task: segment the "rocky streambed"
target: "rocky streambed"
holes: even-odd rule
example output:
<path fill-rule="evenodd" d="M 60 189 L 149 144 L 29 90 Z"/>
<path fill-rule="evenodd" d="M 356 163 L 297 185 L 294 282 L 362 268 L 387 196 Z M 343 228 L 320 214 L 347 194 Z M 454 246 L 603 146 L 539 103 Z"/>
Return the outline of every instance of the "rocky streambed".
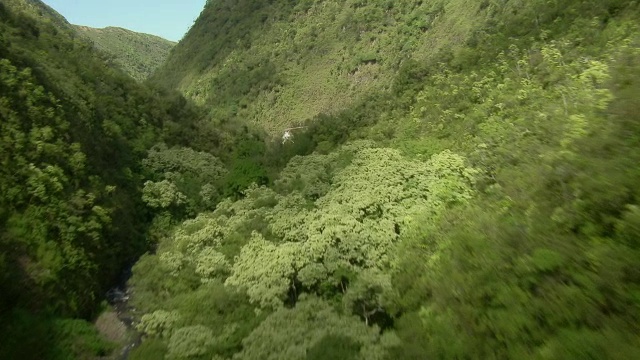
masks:
<path fill-rule="evenodd" d="M 106 295 L 106 299 L 109 305 L 109 309 L 102 313 L 95 322 L 95 326 L 106 339 L 119 345 L 120 349 L 116 350 L 108 359 L 115 359 L 124 360 L 128 359 L 131 351 L 141 343 L 141 334 L 136 331 L 135 324 L 135 309 L 129 304 L 130 294 L 130 290 L 126 285 L 131 273 L 128 269 L 123 275 L 118 284 L 109 290 Z"/>

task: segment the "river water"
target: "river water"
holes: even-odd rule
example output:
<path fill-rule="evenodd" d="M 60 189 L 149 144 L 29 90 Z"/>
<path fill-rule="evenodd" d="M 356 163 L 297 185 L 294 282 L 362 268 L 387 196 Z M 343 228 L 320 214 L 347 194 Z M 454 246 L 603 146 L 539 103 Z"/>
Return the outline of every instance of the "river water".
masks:
<path fill-rule="evenodd" d="M 141 343 L 141 335 L 135 328 L 135 315 L 136 309 L 129 304 L 130 294 L 130 290 L 127 286 L 127 282 L 131 275 L 131 267 L 129 267 L 121 276 L 117 284 L 106 293 L 106 298 L 119 320 L 127 329 L 127 333 L 126 340 L 123 346 L 120 350 L 119 354 L 116 358 L 122 360 L 128 359 L 131 351 Z"/>

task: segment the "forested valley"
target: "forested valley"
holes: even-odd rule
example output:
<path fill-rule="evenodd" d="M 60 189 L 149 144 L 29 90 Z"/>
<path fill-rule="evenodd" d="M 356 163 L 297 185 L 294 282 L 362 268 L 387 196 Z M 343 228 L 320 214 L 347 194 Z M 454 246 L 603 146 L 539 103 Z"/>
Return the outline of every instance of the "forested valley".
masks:
<path fill-rule="evenodd" d="M 372 0 L 209 0 L 191 29 L 147 81 L 137 82 L 53 10 L 39 1 L 5 0 L 0 1 L 0 357 L 4 359 L 119 359 L 120 347 L 95 329 L 94 320 L 109 307 L 104 294 L 130 266 L 129 304 L 137 312 L 134 327 L 143 340 L 127 355 L 131 359 L 372 359 L 640 359 L 640 6 L 630 0 Z"/>

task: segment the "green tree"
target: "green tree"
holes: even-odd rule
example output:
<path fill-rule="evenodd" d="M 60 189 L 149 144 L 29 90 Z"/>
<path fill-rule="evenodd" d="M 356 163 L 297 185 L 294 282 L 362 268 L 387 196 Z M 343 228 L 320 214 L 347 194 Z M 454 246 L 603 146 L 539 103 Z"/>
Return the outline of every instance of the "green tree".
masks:
<path fill-rule="evenodd" d="M 388 298 L 393 291 L 393 288 L 390 275 L 383 273 L 378 270 L 367 269 L 359 273 L 357 278 L 348 288 L 342 301 L 345 308 L 349 309 L 350 312 L 358 315 L 365 320 L 365 324 L 369 325 L 372 317 L 377 314 L 384 313 L 386 307 L 389 302 Z"/>
<path fill-rule="evenodd" d="M 395 336 L 391 333 L 380 334 L 379 329 L 366 326 L 355 317 L 340 315 L 325 302 L 315 297 L 302 298 L 293 309 L 281 308 L 265 319 L 243 342 L 243 350 L 235 355 L 234 359 L 303 359 L 322 352 L 318 347 L 323 343 L 340 344 L 343 352 L 338 355 L 361 359 L 381 359 L 385 358 L 387 350 L 397 344 Z M 336 353 L 339 349 L 333 349 Z"/>
<path fill-rule="evenodd" d="M 172 359 L 182 359 L 197 358 L 209 352 L 210 348 L 214 345 L 215 341 L 212 330 L 207 327 L 200 325 L 194 325 L 177 329 L 171 336 L 169 340 L 168 347 L 167 358 Z"/>
<path fill-rule="evenodd" d="M 292 243 L 285 245 L 278 246 L 266 240 L 259 234 L 254 232 L 249 243 L 243 247 L 239 255 L 234 262 L 231 276 L 226 280 L 225 285 L 234 286 L 246 292 L 250 299 L 264 307 L 277 307 L 281 306 L 293 285 L 293 277 L 295 273 L 295 264 L 300 260 L 295 257 L 299 254 L 296 244 Z"/>
<path fill-rule="evenodd" d="M 152 313 L 143 315 L 140 320 L 140 322 L 136 325 L 136 329 L 146 335 L 152 337 L 168 338 L 171 336 L 171 332 L 175 326 L 180 320 L 180 316 L 176 311 L 170 312 L 163 310 L 157 310 Z"/>
<path fill-rule="evenodd" d="M 194 214 L 200 211 L 214 208 L 221 196 L 222 179 L 226 176 L 227 172 L 224 164 L 216 157 L 206 152 L 199 152 L 187 147 L 178 147 L 168 148 L 163 142 L 150 148 L 147 156 L 142 162 L 151 179 L 145 185 L 145 192 L 143 196 L 149 197 L 148 193 L 165 193 L 167 198 L 162 204 L 168 203 L 170 196 L 178 197 L 169 202 L 179 201 L 186 205 L 187 212 Z M 161 204 L 145 200 L 151 207 L 157 207 Z M 160 191 L 160 183 L 165 192 Z M 172 193 L 181 195 L 168 195 Z M 179 212 L 173 211 L 179 216 Z"/>
<path fill-rule="evenodd" d="M 171 206 L 179 206 L 186 202 L 186 196 L 180 192 L 175 184 L 167 180 L 163 180 L 159 182 L 155 182 L 149 181 L 145 182 L 142 197 L 143 201 L 153 208 L 167 209 Z"/>

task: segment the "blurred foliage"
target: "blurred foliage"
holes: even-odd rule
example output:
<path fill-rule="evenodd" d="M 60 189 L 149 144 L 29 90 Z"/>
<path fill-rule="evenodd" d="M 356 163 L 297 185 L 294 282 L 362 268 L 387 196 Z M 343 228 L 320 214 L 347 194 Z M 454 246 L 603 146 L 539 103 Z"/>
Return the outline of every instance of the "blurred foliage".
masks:
<path fill-rule="evenodd" d="M 2 329 L 3 343 L 0 347 L 0 356 L 5 359 L 43 359 L 62 360 L 85 359 L 97 358 L 109 355 L 112 351 L 116 349 L 116 345 L 104 340 L 92 323 L 79 319 L 60 318 L 47 315 L 37 315 L 21 310 L 17 310 L 3 318 L 4 323 Z"/>

